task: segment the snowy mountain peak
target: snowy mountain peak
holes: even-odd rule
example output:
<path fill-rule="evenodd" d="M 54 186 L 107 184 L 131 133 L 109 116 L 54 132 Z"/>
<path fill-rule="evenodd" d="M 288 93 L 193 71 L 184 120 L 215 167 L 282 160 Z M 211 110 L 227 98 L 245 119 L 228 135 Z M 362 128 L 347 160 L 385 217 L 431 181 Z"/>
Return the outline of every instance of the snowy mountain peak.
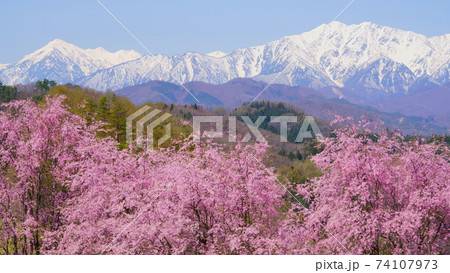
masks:
<path fill-rule="evenodd" d="M 9 84 L 24 83 L 41 79 L 48 78 L 62 83 L 71 82 L 99 71 L 128 61 L 140 58 L 141 54 L 133 50 L 122 50 L 112 53 L 100 47 L 95 49 L 90 49 L 84 50 L 72 44 L 59 39 L 55 39 L 34 52 L 25 56 L 15 64 L 4 65 L 0 65 L 0 81 Z"/>
<path fill-rule="evenodd" d="M 32 63 L 38 62 L 44 58 L 46 56 L 56 50 L 57 50 L 64 54 L 72 54 L 79 49 L 79 48 L 73 45 L 63 41 L 59 39 L 55 39 L 39 49 L 30 54 L 24 56 L 18 63 L 22 63 L 28 61 L 34 62 Z"/>
<path fill-rule="evenodd" d="M 335 21 L 325 24 L 323 24 L 317 28 L 327 28 L 335 30 L 338 30 L 342 28 L 347 27 L 347 25 L 339 21 Z M 362 24 L 364 24 L 363 22 Z"/>
<path fill-rule="evenodd" d="M 74 45 L 57 38 L 49 42 L 46 46 L 57 47 L 61 47 L 74 46 Z"/>
<path fill-rule="evenodd" d="M 228 55 L 228 54 L 221 51 L 213 51 L 215 52 L 211 52 L 207 54 L 206 55 L 217 58 L 220 58 L 225 56 Z"/>

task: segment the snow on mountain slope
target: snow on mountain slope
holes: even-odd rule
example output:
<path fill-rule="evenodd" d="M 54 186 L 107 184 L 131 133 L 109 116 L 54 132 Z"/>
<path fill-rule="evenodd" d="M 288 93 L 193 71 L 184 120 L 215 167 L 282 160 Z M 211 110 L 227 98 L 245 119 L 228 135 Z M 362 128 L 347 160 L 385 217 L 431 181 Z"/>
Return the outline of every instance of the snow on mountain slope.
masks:
<path fill-rule="evenodd" d="M 442 84 L 449 82 L 450 76 L 450 62 L 448 62 L 438 68 L 436 72 L 432 74 L 432 78 L 434 79 L 438 82 Z"/>
<path fill-rule="evenodd" d="M 71 82 L 100 70 L 109 68 L 115 65 L 139 58 L 141 55 L 135 51 L 131 50 L 121 50 L 114 53 L 109 52 L 102 48 L 90 49 L 84 50 L 76 46 L 58 39 L 56 39 L 34 52 L 25 56 L 18 62 L 7 66 L 0 70 L 0 80 L 5 83 L 9 84 L 24 83 L 45 78 L 51 79 L 61 83 Z"/>
<path fill-rule="evenodd" d="M 388 93 L 405 93 L 419 79 L 429 78 L 441 84 L 449 82 L 450 46 L 450 34 L 429 38 L 419 34 L 365 22 L 358 25 L 346 25 L 337 21 L 326 25 L 322 25 L 311 31 L 298 35 L 287 36 L 264 45 L 236 50 L 227 55 L 212 53 L 205 55 L 194 53 L 181 54 L 171 58 L 160 56 L 169 72 L 158 64 L 154 59 L 146 57 L 100 71 L 81 80 L 80 83 L 100 90 L 108 88 L 115 89 L 152 80 L 164 80 L 172 82 L 204 81 L 210 83 L 223 83 L 233 78 L 246 77 L 269 82 L 276 78 L 275 83 L 304 86 L 318 88 L 332 85 L 340 87 L 347 85 L 356 88 L 376 89 Z M 119 75 L 119 79 L 110 78 Z"/>
<path fill-rule="evenodd" d="M 345 81 L 345 87 L 356 89 L 361 86 L 364 86 L 369 89 L 380 90 L 387 92 L 391 91 L 394 93 L 406 93 L 416 80 L 414 73 L 405 65 L 388 59 L 383 58 L 369 64 L 365 67 L 357 72 L 351 77 Z"/>
<path fill-rule="evenodd" d="M 322 25 L 312 31 L 298 35 L 290 36 L 286 38 L 301 46 L 304 50 L 305 59 L 314 64 L 316 68 L 327 73 L 332 80 L 339 84 L 344 84 L 357 70 L 381 59 L 386 59 L 407 66 L 417 78 L 425 74 L 432 75 L 442 65 L 450 62 L 450 39 L 449 35 L 430 38 L 411 32 L 378 25 L 366 22 L 358 25 L 345 25 L 339 22 L 334 22 L 328 25 Z"/>

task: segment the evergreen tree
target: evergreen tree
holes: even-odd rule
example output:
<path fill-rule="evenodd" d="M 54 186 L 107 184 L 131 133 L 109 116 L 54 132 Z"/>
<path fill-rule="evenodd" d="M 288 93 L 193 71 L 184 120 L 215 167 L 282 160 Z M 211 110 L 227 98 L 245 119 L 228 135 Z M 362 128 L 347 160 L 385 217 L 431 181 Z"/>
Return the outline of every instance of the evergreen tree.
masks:
<path fill-rule="evenodd" d="M 41 81 L 39 79 L 36 83 L 36 86 L 43 91 L 48 91 L 55 86 L 56 86 L 56 82 L 51 80 L 45 79 Z"/>
<path fill-rule="evenodd" d="M 0 80 L 0 103 L 10 102 L 11 101 L 17 98 L 17 88 L 12 86 L 3 85 L 3 84 Z"/>

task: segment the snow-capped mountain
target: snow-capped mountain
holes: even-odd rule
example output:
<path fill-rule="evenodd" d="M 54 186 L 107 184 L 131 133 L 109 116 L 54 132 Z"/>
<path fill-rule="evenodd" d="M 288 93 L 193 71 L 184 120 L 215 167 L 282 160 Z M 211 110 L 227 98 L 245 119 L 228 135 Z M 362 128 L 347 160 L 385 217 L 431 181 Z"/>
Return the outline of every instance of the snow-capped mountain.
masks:
<path fill-rule="evenodd" d="M 449 81 L 450 48 L 450 34 L 429 38 L 415 33 L 369 23 L 364 23 L 357 25 L 346 25 L 339 22 L 334 22 L 327 25 L 322 25 L 311 31 L 298 35 L 288 36 L 261 46 L 238 49 L 226 55 L 220 52 L 215 52 L 205 55 L 194 53 L 186 53 L 170 57 L 159 55 L 155 58 L 146 56 L 134 61 L 97 72 L 83 79 L 80 83 L 98 89 L 115 89 L 154 80 L 163 80 L 173 82 L 204 81 L 210 83 L 223 83 L 235 78 L 251 78 L 268 82 L 276 78 L 275 83 L 279 83 L 317 88 L 325 86 L 348 87 L 352 89 L 363 89 L 377 90 L 387 93 L 405 93 L 419 80 L 430 81 L 434 84 L 443 84 Z"/>
<path fill-rule="evenodd" d="M 287 36 L 260 46 L 238 49 L 228 54 L 219 51 L 203 54 L 189 52 L 171 57 L 161 55 L 140 57 L 138 53 L 131 51 L 111 53 L 107 54 L 100 49 L 84 51 L 72 45 L 59 41 L 65 50 L 49 50 L 50 44 L 23 59 L 16 64 L 11 64 L 0 70 L 0 80 L 9 83 L 28 81 L 44 77 L 62 82 L 72 82 L 100 90 L 117 89 L 154 80 L 160 80 L 178 83 L 197 81 L 218 84 L 237 78 L 250 78 L 261 81 L 316 88 L 331 86 L 358 91 L 362 89 L 380 95 L 404 93 L 417 87 L 441 85 L 450 81 L 450 34 L 428 38 L 423 35 L 366 22 L 358 25 L 347 25 L 337 22 L 319 26 L 313 30 L 299 35 Z"/>
<path fill-rule="evenodd" d="M 58 39 L 56 39 L 34 52 L 24 57 L 17 63 L 5 65 L 0 65 L 0 81 L 7 84 L 25 83 L 46 78 L 54 80 L 61 83 L 74 82 L 81 78 L 92 74 L 98 71 L 141 57 L 141 54 L 132 50 L 122 50 L 112 53 L 100 47 L 95 49 L 90 49 L 84 50 L 76 46 Z"/>

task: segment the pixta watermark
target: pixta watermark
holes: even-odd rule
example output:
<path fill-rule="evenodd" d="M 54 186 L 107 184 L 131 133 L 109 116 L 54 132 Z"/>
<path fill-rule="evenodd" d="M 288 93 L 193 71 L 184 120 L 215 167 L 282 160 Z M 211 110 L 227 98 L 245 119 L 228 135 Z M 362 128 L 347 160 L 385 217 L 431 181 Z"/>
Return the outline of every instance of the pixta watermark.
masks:
<path fill-rule="evenodd" d="M 247 133 L 239 142 L 247 142 L 252 138 L 251 133 L 255 137 L 257 141 L 266 142 L 266 140 L 259 129 L 262 123 L 268 119 L 270 123 L 279 124 L 280 128 L 280 142 L 288 142 L 288 123 L 298 123 L 298 116 L 259 116 L 254 122 L 247 116 L 239 116 L 247 126 L 250 132 Z M 201 135 L 201 123 L 215 123 L 215 131 L 208 131 L 203 134 L 207 137 L 223 137 L 223 124 L 224 116 L 193 116 L 193 133 L 195 141 L 200 141 Z M 306 116 L 304 119 L 299 131 L 296 136 L 295 142 L 300 143 L 304 141 L 304 139 L 311 139 L 315 137 L 320 142 L 324 140 L 323 136 L 317 124 L 312 116 Z M 228 116 L 228 124 L 229 132 L 228 142 L 237 142 L 237 116 Z"/>
<path fill-rule="evenodd" d="M 171 138 L 171 123 L 167 120 L 173 115 L 165 113 L 158 109 L 149 106 L 145 106 L 140 109 L 128 117 L 126 121 L 126 133 L 127 143 L 131 144 L 135 141 L 137 147 L 143 148 L 145 142 L 148 149 L 153 149 L 155 145 L 154 134 L 154 129 L 164 123 L 164 135 L 157 140 L 156 145 L 160 146 Z M 253 135 L 257 141 L 263 142 L 267 142 L 259 128 L 266 120 L 270 123 L 279 125 L 280 142 L 288 142 L 288 137 L 289 123 L 296 123 L 299 121 L 297 116 L 259 116 L 253 122 L 249 116 L 227 116 L 228 124 L 228 142 L 238 142 L 237 126 L 237 121 L 239 117 L 246 125 L 249 130 L 239 142 L 247 142 L 251 140 Z M 224 135 L 224 116 L 216 115 L 218 116 L 192 116 L 193 135 L 194 141 L 200 142 L 202 136 L 210 138 L 222 138 Z M 317 124 L 312 116 L 305 116 L 295 139 L 295 143 L 301 143 L 306 139 L 311 139 L 315 138 L 320 142 L 324 140 L 323 136 Z M 214 124 L 215 130 L 201 132 L 201 123 Z"/>

